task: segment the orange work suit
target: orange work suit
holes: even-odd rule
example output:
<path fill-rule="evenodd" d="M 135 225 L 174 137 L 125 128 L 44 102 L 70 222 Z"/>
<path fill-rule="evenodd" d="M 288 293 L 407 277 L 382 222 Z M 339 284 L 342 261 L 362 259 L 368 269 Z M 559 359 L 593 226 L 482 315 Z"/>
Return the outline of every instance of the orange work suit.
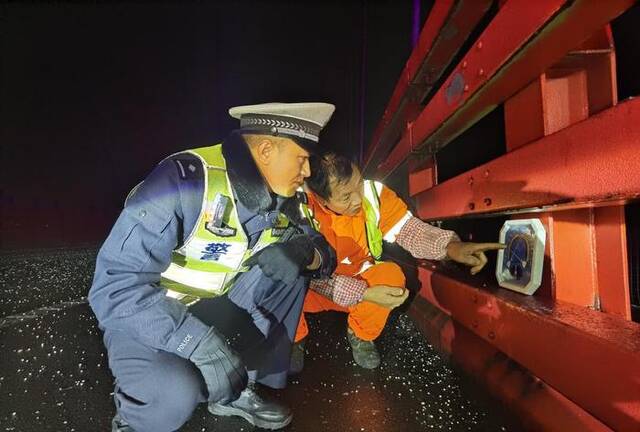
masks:
<path fill-rule="evenodd" d="M 365 224 L 365 215 L 363 209 L 355 216 L 338 215 L 320 204 L 312 192 L 308 192 L 308 205 L 319 226 L 319 230 L 336 251 L 337 263 L 335 274 L 353 277 L 366 281 L 369 287 L 376 285 L 385 285 L 405 288 L 405 278 L 401 268 L 393 262 L 384 262 L 376 264 L 369 252 Z M 390 310 L 373 303 L 364 301 L 352 306 L 346 307 L 339 305 L 326 297 L 310 289 L 305 299 L 303 310 L 295 338 L 296 342 L 307 336 L 308 329 L 304 314 L 332 310 L 348 313 L 348 325 L 359 339 L 370 341 L 376 339 L 382 331 L 386 323 Z M 383 187 L 380 196 L 380 215 L 379 228 L 384 236 L 404 218 L 408 211 L 406 204 L 390 189 Z M 360 270 L 369 265 L 365 271 Z"/>

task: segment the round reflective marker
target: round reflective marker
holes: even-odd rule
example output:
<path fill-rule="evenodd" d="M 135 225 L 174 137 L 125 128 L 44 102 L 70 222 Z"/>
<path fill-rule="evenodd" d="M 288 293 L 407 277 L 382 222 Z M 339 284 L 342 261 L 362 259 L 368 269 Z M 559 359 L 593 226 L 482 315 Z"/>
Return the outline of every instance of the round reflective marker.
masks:
<path fill-rule="evenodd" d="M 506 221 L 500 233 L 500 242 L 506 244 L 506 248 L 498 252 L 498 257 L 496 269 L 496 276 L 500 286 L 525 294 L 533 294 L 541 284 L 546 234 L 543 224 L 537 219 Z"/>

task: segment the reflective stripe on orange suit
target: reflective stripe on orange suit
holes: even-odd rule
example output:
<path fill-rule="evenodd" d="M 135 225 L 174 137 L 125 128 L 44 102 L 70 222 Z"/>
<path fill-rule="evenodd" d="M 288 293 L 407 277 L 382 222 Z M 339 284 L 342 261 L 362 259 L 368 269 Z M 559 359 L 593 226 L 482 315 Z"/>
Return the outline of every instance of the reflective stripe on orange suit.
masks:
<path fill-rule="evenodd" d="M 359 274 L 358 273 L 366 261 L 374 265 L 374 259 L 370 256 L 367 244 L 364 213 L 361 209 L 358 215 L 352 217 L 334 214 L 320 205 L 312 193 L 308 193 L 309 206 L 319 224 L 319 230 L 336 250 L 338 266 L 334 273 L 364 279 L 369 286 L 382 285 L 405 287 L 405 277 L 398 265 L 390 262 L 376 264 Z M 303 313 L 314 313 L 329 310 L 349 312 L 348 324 L 358 338 L 365 340 L 372 340 L 378 337 L 383 329 L 389 314 L 389 309 L 365 301 L 350 307 L 343 307 L 310 289 L 305 299 L 303 311 L 296 335 L 295 340 L 299 341 L 308 334 L 308 328 Z M 379 226 L 384 236 L 407 214 L 407 205 L 391 190 L 383 187 L 380 197 L 380 221 Z M 346 258 L 349 263 L 344 263 Z"/>

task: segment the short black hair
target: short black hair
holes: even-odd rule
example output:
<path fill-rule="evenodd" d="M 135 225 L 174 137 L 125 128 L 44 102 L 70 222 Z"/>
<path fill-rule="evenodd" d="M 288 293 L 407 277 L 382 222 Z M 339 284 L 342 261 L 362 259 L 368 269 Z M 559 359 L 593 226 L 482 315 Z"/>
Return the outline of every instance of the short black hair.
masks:
<path fill-rule="evenodd" d="M 330 181 L 332 178 L 339 183 L 344 183 L 349 181 L 353 174 L 353 168 L 352 161 L 348 158 L 333 152 L 329 152 L 322 155 L 311 155 L 310 160 L 311 175 L 306 180 L 307 186 L 317 195 L 326 200 L 330 199 L 331 194 L 330 185 Z"/>

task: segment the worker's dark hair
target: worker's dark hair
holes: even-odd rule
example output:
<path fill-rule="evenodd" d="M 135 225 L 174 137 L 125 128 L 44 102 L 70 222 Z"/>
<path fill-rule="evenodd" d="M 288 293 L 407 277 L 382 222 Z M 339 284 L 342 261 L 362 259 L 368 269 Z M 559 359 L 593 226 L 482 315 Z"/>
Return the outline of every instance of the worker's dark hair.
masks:
<path fill-rule="evenodd" d="M 306 180 L 307 186 L 317 195 L 327 200 L 330 199 L 331 194 L 330 185 L 330 180 L 332 179 L 339 184 L 348 182 L 351 178 L 353 174 L 353 170 L 352 161 L 346 157 L 332 152 L 321 155 L 311 155 L 310 160 L 311 175 Z"/>

